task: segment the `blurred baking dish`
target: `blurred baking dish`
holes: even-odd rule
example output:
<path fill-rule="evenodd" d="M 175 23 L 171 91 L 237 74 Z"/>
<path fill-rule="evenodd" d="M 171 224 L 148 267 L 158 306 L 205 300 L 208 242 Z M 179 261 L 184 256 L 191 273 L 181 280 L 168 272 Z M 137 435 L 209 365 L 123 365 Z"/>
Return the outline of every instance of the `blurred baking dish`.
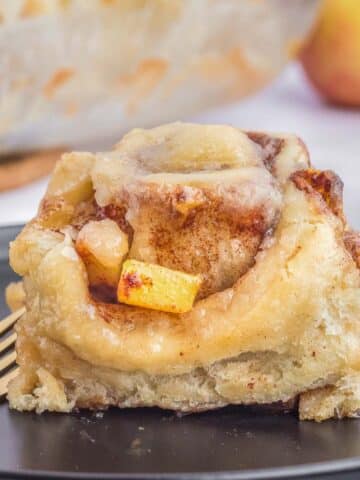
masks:
<path fill-rule="evenodd" d="M 0 154 L 18 150 L 67 145 L 116 135 L 136 125 L 148 125 L 179 118 L 207 107 L 243 97 L 264 85 L 278 73 L 289 57 L 293 45 L 307 30 L 315 13 L 318 0 L 270 0 L 264 1 L 240 0 L 0 0 Z"/>

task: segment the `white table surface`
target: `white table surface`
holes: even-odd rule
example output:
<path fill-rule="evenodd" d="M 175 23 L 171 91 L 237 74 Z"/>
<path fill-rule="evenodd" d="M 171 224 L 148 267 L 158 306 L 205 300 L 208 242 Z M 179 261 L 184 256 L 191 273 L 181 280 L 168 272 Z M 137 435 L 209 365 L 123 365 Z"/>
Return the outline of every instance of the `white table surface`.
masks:
<path fill-rule="evenodd" d="M 246 129 L 286 132 L 293 132 L 301 136 L 308 146 L 315 166 L 322 169 L 332 169 L 340 175 L 345 184 L 345 208 L 350 221 L 354 227 L 360 228 L 360 212 L 358 208 L 360 201 L 360 110 L 345 110 L 328 105 L 321 101 L 309 86 L 298 65 L 290 65 L 274 83 L 256 95 L 240 102 L 209 111 L 190 119 L 181 119 L 209 123 L 226 123 Z M 23 223 L 34 216 L 40 199 L 44 192 L 47 178 L 19 189 L 0 194 L 0 225 Z"/>

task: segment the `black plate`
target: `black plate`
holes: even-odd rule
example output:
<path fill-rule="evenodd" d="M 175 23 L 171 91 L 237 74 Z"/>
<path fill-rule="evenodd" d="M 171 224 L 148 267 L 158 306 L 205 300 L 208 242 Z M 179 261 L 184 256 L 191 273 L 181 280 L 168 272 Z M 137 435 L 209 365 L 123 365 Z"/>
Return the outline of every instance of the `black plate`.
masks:
<path fill-rule="evenodd" d="M 244 408 L 228 408 L 213 412 L 187 416 L 180 418 L 172 413 L 154 409 L 118 410 L 114 409 L 99 415 L 93 413 L 36 415 L 9 411 L 6 403 L 0 406 L 0 478 L 44 477 L 48 478 L 159 479 L 246 479 L 303 477 L 310 478 L 357 478 L 360 471 L 360 420 L 329 421 L 324 423 L 300 422 L 293 415 L 255 414 Z M 19 228 L 0 228 L 0 314 L 6 313 L 2 292 L 6 284 L 12 279 L 16 278 L 7 265 L 7 244 L 15 235 Z"/>

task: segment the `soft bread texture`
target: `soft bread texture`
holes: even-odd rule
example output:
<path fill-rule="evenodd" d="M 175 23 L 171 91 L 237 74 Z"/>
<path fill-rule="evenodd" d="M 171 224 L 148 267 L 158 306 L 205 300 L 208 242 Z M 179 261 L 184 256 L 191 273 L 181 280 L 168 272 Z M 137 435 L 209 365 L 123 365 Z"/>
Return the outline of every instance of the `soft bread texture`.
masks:
<path fill-rule="evenodd" d="M 10 258 L 13 268 L 24 277 L 27 313 L 17 324 L 17 347 L 20 374 L 9 386 L 9 403 L 15 409 L 69 411 L 75 408 L 106 408 L 110 406 L 158 406 L 186 412 L 200 411 L 230 404 L 265 404 L 288 401 L 300 395 L 299 418 L 321 420 L 335 416 L 356 416 L 358 407 L 358 380 L 360 336 L 360 277 L 357 261 L 357 235 L 349 231 L 342 214 L 341 182 L 333 173 L 311 170 L 306 149 L 297 137 L 244 132 L 228 127 L 172 124 L 149 131 L 136 130 L 125 137 L 111 154 L 67 154 L 57 167 L 37 216 L 11 245 Z M 73 246 L 78 230 L 92 218 L 114 218 L 132 241 L 128 258 L 150 260 L 171 267 L 175 257 L 188 272 L 203 275 L 205 287 L 190 313 L 178 315 L 113 304 L 89 291 L 86 267 Z M 196 225 L 209 249 L 199 250 L 197 234 L 186 236 L 183 251 L 171 240 Z M 166 243 L 153 242 L 150 234 L 165 229 L 160 219 L 167 217 L 168 238 Z M 224 265 L 229 259 L 237 266 L 238 255 L 244 259 L 234 279 Z M 224 256 L 212 254 L 220 241 L 228 245 Z M 186 260 L 197 250 L 200 260 L 186 265 Z M 221 223 L 214 202 L 221 205 Z M 193 188 L 201 201 L 193 203 Z M 204 271 L 203 262 L 213 267 Z M 237 250 L 230 251 L 235 242 Z"/>

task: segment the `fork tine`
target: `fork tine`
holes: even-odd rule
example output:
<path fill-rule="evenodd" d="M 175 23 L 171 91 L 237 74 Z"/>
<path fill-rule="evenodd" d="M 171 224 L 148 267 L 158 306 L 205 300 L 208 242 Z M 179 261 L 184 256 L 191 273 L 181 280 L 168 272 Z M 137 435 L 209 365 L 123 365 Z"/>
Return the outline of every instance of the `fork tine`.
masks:
<path fill-rule="evenodd" d="M 19 368 L 18 367 L 7 373 L 7 374 L 0 378 L 0 396 L 5 396 L 3 395 L 7 394 L 8 388 L 8 383 L 18 375 Z"/>
<path fill-rule="evenodd" d="M 11 351 L 11 352 L 4 356 L 0 359 L 0 372 L 1 372 L 13 364 L 16 360 L 16 353 L 15 351 Z"/>
<path fill-rule="evenodd" d="M 1 334 L 11 327 L 25 312 L 25 307 L 22 307 L 22 308 L 14 312 L 0 321 L 0 334 Z"/>
<path fill-rule="evenodd" d="M 0 342 L 0 353 L 7 349 L 8 348 L 15 343 L 17 337 L 15 332 L 13 333 Z"/>

